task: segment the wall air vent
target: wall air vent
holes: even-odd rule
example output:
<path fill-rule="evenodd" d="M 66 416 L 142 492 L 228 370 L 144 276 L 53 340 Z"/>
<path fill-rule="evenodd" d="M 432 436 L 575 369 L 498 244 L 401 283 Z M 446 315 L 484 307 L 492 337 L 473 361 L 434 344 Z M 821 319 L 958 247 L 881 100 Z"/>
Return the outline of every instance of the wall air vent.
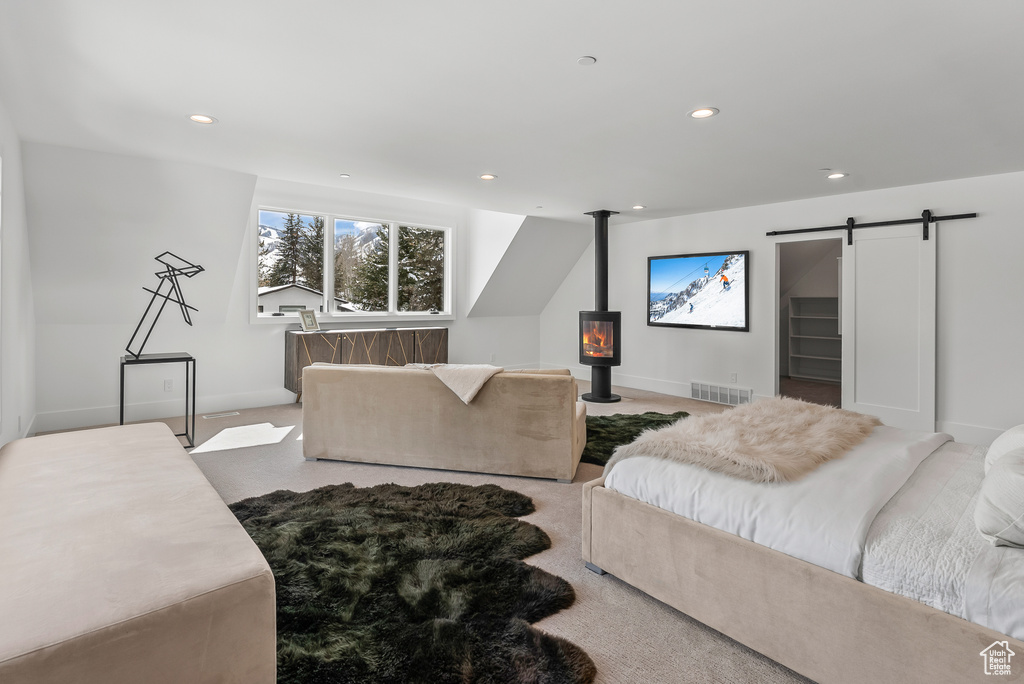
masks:
<path fill-rule="evenodd" d="M 729 405 L 749 404 L 752 400 L 752 390 L 748 388 L 740 388 L 729 386 L 720 386 L 701 382 L 691 381 L 691 398 Z"/>

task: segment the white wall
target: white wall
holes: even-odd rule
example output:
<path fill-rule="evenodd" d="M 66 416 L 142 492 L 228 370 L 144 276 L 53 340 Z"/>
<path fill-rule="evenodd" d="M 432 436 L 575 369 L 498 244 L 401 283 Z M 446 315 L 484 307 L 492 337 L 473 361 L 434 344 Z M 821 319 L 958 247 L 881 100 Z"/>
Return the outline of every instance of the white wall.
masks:
<path fill-rule="evenodd" d="M 295 396 L 283 389 L 284 329 L 297 327 L 297 323 L 250 324 L 249 315 L 254 302 L 255 207 L 262 205 L 345 213 L 454 227 L 458 256 L 456 278 L 456 320 L 433 323 L 450 327 L 449 348 L 451 362 L 488 362 L 513 367 L 536 365 L 539 360 L 539 316 L 465 319 L 465 249 L 475 238 L 486 243 L 490 224 L 486 214 L 470 221 L 462 208 L 273 180 L 207 167 L 26 142 L 23 149 L 32 267 L 37 306 L 37 431 L 117 422 L 118 361 L 150 297 L 141 288 L 157 286 L 155 256 L 166 249 L 203 266 L 207 271 L 181 283 L 186 300 L 198 309 L 189 328 L 176 310 L 165 310 L 145 352 L 189 351 L 197 358 L 199 413 L 291 402 Z M 178 415 L 183 411 L 183 369 L 171 365 L 128 368 L 128 420 Z M 163 392 L 163 379 L 174 379 L 174 392 Z"/>
<path fill-rule="evenodd" d="M 30 431 L 36 410 L 35 369 L 35 314 L 29 257 L 28 234 L 20 141 L 4 107 L 0 102 L 0 157 L 2 161 L 2 189 L 0 193 L 0 234 L 0 361 L 0 445 L 25 435 Z"/>
<path fill-rule="evenodd" d="M 928 208 L 938 215 L 978 211 L 979 218 L 946 223 L 931 231 L 938 238 L 937 426 L 964 442 L 987 443 L 1002 430 L 1024 421 L 1024 372 L 1019 341 L 1024 333 L 1020 302 L 1024 300 L 1024 283 L 1014 262 L 1024 251 L 1024 232 L 1019 227 L 1020 196 L 1024 186 L 1024 172 L 752 207 L 616 226 L 613 218 L 610 233 L 610 309 L 623 311 L 623 365 L 613 371 L 613 384 L 686 396 L 691 379 L 728 384 L 730 373 L 738 373 L 738 385 L 752 388 L 758 396 L 772 396 L 775 387 L 776 347 L 775 238 L 765 237 L 766 231 L 841 224 L 849 215 L 863 221 L 909 218 Z M 751 313 L 750 333 L 648 327 L 645 323 L 646 258 L 651 255 L 750 249 Z M 590 375 L 577 363 L 577 311 L 592 306 L 593 249 L 591 245 L 540 316 L 541 360 L 546 365 L 571 367 L 584 379 Z"/>

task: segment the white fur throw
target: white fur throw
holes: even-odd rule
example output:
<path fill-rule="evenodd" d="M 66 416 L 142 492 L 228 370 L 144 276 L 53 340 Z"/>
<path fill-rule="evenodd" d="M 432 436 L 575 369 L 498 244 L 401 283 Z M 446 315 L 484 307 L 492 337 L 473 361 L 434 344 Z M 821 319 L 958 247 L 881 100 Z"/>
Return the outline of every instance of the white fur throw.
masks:
<path fill-rule="evenodd" d="M 606 475 L 617 461 L 634 456 L 652 456 L 702 466 L 715 471 L 756 482 L 784 482 L 798 479 L 825 462 L 838 457 L 865 439 L 881 421 L 874 417 L 788 398 L 778 397 L 745 405 L 717 414 L 685 418 L 663 428 L 645 431 L 632 443 L 617 448 L 605 468 Z"/>

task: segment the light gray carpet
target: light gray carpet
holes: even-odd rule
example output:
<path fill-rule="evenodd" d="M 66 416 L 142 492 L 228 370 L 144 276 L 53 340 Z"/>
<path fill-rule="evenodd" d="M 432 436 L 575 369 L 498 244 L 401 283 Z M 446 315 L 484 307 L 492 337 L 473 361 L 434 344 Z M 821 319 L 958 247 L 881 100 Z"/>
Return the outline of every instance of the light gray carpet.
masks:
<path fill-rule="evenodd" d="M 327 484 L 350 482 L 360 487 L 392 482 L 403 485 L 442 481 L 472 484 L 494 483 L 532 497 L 538 510 L 526 518 L 550 534 L 553 548 L 526 560 L 571 582 L 578 596 L 575 605 L 537 624 L 541 628 L 568 639 L 585 649 L 598 666 L 598 683 L 686 684 L 712 682 L 735 683 L 763 682 L 772 683 L 807 682 L 803 678 L 608 575 L 599 576 L 585 569 L 581 557 L 581 485 L 600 475 L 601 467 L 582 463 L 573 484 L 565 484 L 535 479 L 337 462 L 306 462 L 301 454 L 301 405 L 285 405 L 239 411 L 239 415 L 197 420 L 197 452 L 192 456 L 227 503 L 278 489 L 303 491 Z M 724 410 L 722 406 L 614 387 L 625 399 L 617 404 L 588 404 L 590 415 L 685 410 L 693 414 Z M 274 439 L 284 435 L 279 443 L 203 451 L 202 445 L 231 444 L 237 439 L 258 438 L 261 434 Z M 266 424 L 259 428 L 244 427 Z"/>

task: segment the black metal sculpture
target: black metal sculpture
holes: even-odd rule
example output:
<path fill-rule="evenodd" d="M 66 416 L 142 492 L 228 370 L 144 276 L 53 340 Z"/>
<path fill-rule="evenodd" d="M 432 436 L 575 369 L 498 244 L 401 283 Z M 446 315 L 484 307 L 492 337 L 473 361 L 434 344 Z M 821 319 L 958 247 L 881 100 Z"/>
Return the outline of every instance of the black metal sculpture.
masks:
<path fill-rule="evenodd" d="M 161 313 L 168 302 L 173 302 L 179 305 L 185 324 L 192 325 L 190 312 L 199 310 L 185 303 L 178 280 L 179 275 L 191 278 L 204 271 L 203 267 L 192 263 L 167 251 L 154 258 L 167 268 L 154 274 L 161 280 L 156 290 L 142 288 L 153 295 L 125 350 L 137 360 L 141 355 L 144 347 L 150 336 Z M 148 328 L 136 352 L 132 346 L 148 319 Z M 155 310 L 154 305 L 159 298 L 163 300 Z"/>

